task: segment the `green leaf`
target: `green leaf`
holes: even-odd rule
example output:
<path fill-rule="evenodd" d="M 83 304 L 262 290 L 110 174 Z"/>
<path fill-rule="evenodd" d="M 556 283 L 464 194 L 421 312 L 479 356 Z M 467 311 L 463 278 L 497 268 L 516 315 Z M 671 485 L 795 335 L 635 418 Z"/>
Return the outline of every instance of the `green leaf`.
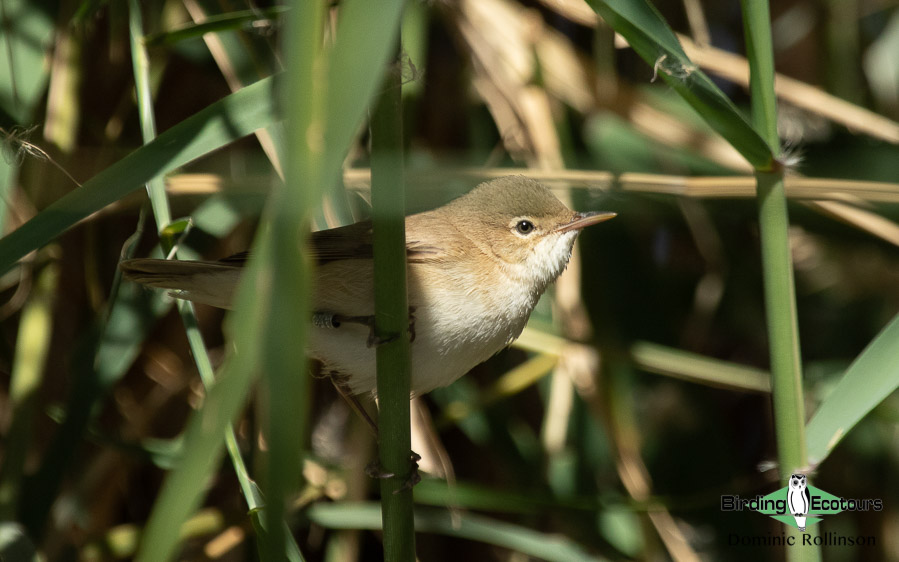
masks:
<path fill-rule="evenodd" d="M 595 496 L 571 496 L 561 497 L 548 492 L 539 492 L 532 490 L 501 490 L 473 483 L 457 481 L 450 485 L 446 481 L 434 478 L 426 478 L 414 487 L 414 497 L 416 505 L 445 506 L 449 505 L 470 510 L 484 510 L 496 513 L 520 513 L 524 514 L 537 513 L 550 508 L 561 508 L 595 513 L 600 507 L 600 500 Z"/>
<path fill-rule="evenodd" d="M 172 45 L 181 41 L 202 37 L 205 33 L 211 33 L 244 29 L 249 24 L 255 24 L 255 22 L 265 22 L 279 18 L 281 14 L 288 10 L 288 6 L 274 6 L 269 8 L 237 11 L 213 15 L 206 18 L 202 23 L 186 25 L 170 31 L 152 34 L 145 37 L 144 42 L 147 46 Z"/>
<path fill-rule="evenodd" d="M 852 428 L 872 410 L 899 387 L 899 314 L 890 323 L 866 348 L 849 367 L 840 381 L 818 408 L 807 426 L 807 442 L 809 461 L 813 466 L 821 463 Z"/>
<path fill-rule="evenodd" d="M 326 146 L 348 147 L 367 112 L 369 101 L 379 86 L 391 53 L 392 43 L 398 31 L 403 2 L 394 1 L 371 4 L 367 2 L 346 2 L 338 25 L 337 36 L 328 70 L 328 94 L 326 116 L 328 127 L 324 137 Z M 325 151 L 323 169 L 330 172 L 338 169 L 345 156 L 345 152 Z"/>
<path fill-rule="evenodd" d="M 185 454 L 179 466 L 169 474 L 148 521 L 137 560 L 170 560 L 177 550 L 177 527 L 196 509 L 222 450 L 222 432 L 246 401 L 250 385 L 259 371 L 265 371 L 269 412 L 266 416 L 269 448 L 265 486 L 266 508 L 263 513 L 268 533 L 261 542 L 265 558 L 287 553 L 284 544 L 285 530 L 278 523 L 285 510 L 287 497 L 294 492 L 300 474 L 295 468 L 303 441 L 307 395 L 303 353 L 284 353 L 284 349 L 303 350 L 307 325 L 297 319 L 308 318 L 310 293 L 307 267 L 297 256 L 296 241 L 312 203 L 317 203 L 320 190 L 337 182 L 346 152 L 361 124 L 371 98 L 377 88 L 398 27 L 402 2 L 375 3 L 358 0 L 342 3 L 334 45 L 317 56 L 321 43 L 315 30 L 321 22 L 314 9 L 316 3 L 299 3 L 289 22 L 298 31 L 288 35 L 287 51 L 293 55 L 288 67 L 285 111 L 291 116 L 285 186 L 272 193 L 254 249 L 255 257 L 238 292 L 236 307 L 228 321 L 237 352 L 230 357 L 202 408 L 192 417 L 185 438 Z M 264 278 L 267 292 L 251 281 Z"/>
<path fill-rule="evenodd" d="M 686 55 L 672 30 L 652 5 L 643 0 L 587 0 L 591 7 L 611 26 L 626 39 L 631 46 L 654 70 L 655 74 L 659 76 L 699 113 L 713 129 L 720 134 L 758 170 L 767 171 L 776 167 L 774 152 L 733 103 Z"/>
<path fill-rule="evenodd" d="M 182 218 L 174 220 L 162 229 L 159 234 L 162 247 L 167 248 L 175 247 L 187 234 L 193 227 L 193 221 L 191 217 Z"/>
<path fill-rule="evenodd" d="M 771 391 L 771 378 L 769 373 L 752 367 L 720 360 L 648 342 L 636 342 L 630 349 L 631 356 L 639 367 L 649 371 L 711 386 L 745 391 L 766 393 Z"/>
<path fill-rule="evenodd" d="M 274 78 L 270 77 L 251 85 L 216 102 L 161 134 L 154 140 L 103 170 L 80 187 L 53 203 L 19 228 L 0 240 L 0 274 L 5 273 L 22 257 L 47 243 L 82 219 L 112 203 L 159 175 L 172 170 L 274 122 L 275 118 L 272 105 Z"/>
<path fill-rule="evenodd" d="M 415 509 L 415 527 L 417 532 L 434 533 L 477 541 L 502 547 L 547 561 L 599 560 L 590 554 L 581 546 L 562 535 L 541 533 L 521 526 L 469 513 L 459 513 L 455 519 L 448 510 L 426 509 Z M 344 502 L 335 504 L 315 504 L 308 511 L 309 519 L 325 527 L 340 529 L 364 529 L 377 530 L 381 528 L 381 516 L 379 506 L 374 503 L 358 502 Z"/>

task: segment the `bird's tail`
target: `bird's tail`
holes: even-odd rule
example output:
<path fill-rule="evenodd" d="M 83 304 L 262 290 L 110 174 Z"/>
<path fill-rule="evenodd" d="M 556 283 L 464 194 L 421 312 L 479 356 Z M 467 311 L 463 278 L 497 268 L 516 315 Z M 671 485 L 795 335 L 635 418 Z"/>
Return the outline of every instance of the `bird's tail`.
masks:
<path fill-rule="evenodd" d="M 230 308 L 234 294 L 242 269 L 239 265 L 225 262 L 165 260 L 157 259 L 132 259 L 121 261 L 120 266 L 126 279 L 148 286 L 169 290 L 175 297 L 223 308 Z"/>

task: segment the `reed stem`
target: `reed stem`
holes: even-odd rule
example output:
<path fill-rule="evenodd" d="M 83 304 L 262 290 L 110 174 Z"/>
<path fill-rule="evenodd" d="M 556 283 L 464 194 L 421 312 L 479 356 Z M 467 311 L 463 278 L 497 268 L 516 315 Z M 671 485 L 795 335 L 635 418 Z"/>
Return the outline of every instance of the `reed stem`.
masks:
<path fill-rule="evenodd" d="M 377 348 L 377 388 L 379 399 L 379 456 L 382 469 L 397 476 L 381 479 L 381 492 L 384 553 L 386 561 L 411 561 L 415 560 L 412 490 L 408 484 L 413 468 L 411 461 L 410 401 L 409 330 L 410 317 L 407 299 L 405 233 L 405 200 L 403 171 L 401 75 L 397 58 L 385 78 L 383 89 L 371 118 L 372 158 L 372 209 L 374 252 L 374 282 L 377 337 L 384 342 Z"/>

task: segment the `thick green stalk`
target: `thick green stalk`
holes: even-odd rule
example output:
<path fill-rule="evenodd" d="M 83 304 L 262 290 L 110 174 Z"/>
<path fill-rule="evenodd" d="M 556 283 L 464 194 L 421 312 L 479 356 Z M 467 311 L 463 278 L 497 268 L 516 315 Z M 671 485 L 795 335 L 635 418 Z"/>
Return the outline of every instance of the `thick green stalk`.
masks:
<path fill-rule="evenodd" d="M 794 281 L 788 234 L 789 220 L 784 185 L 784 171 L 781 165 L 773 171 L 756 171 L 759 221 L 772 380 L 772 393 L 781 482 L 792 472 L 804 472 L 808 463 L 805 430 L 804 399 Z M 755 127 L 777 155 L 779 148 L 776 101 L 774 90 L 774 63 L 768 0 L 741 0 L 750 72 L 750 85 L 752 100 L 752 116 Z M 797 546 L 787 549 L 788 560 L 820 560 L 820 549 L 813 546 L 801 546 L 802 540 L 797 536 Z M 802 535 L 797 529 L 790 527 L 788 532 L 793 535 Z M 810 527 L 808 534 L 817 534 L 817 527 Z"/>
<path fill-rule="evenodd" d="M 379 454 L 382 469 L 397 476 L 381 480 L 381 493 L 385 561 L 410 561 L 415 560 L 412 494 L 411 487 L 405 485 L 411 473 L 410 451 L 411 447 L 410 419 L 409 314 L 407 301 L 406 274 L 402 126 L 401 74 L 395 67 L 387 75 L 384 88 L 371 118 L 372 158 L 372 207 L 374 254 L 374 283 L 377 337 L 385 342 L 377 348 L 377 387 L 379 399 Z"/>
<path fill-rule="evenodd" d="M 776 98 L 774 90 L 774 80 L 775 74 L 768 1 L 764 0 L 742 0 L 743 17 L 747 56 L 750 66 L 750 82 L 752 117 L 753 124 L 761 136 L 769 145 L 776 157 L 779 152 L 779 137 L 777 131 L 777 115 Z"/>
<path fill-rule="evenodd" d="M 807 463 L 804 426 L 805 420 L 793 275 L 788 236 L 788 218 L 782 173 L 757 173 L 761 245 L 772 378 L 772 392 L 779 459 L 783 478 L 794 471 L 800 471 Z"/>

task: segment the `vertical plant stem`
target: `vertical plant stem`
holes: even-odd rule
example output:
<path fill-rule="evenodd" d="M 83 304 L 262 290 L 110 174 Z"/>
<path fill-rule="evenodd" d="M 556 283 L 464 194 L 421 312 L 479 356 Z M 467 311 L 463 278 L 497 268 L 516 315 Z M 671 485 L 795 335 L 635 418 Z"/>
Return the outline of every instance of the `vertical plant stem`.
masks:
<path fill-rule="evenodd" d="M 269 447 L 266 457 L 266 476 L 263 487 L 266 503 L 262 521 L 266 528 L 261 547 L 261 560 L 280 560 L 300 556 L 289 529 L 283 522 L 289 508 L 289 501 L 298 493 L 302 483 L 302 462 L 308 437 L 309 381 L 305 351 L 312 312 L 312 265 L 299 250 L 301 241 L 309 234 L 309 214 L 319 200 L 323 183 L 323 146 L 319 136 L 326 125 L 322 117 L 330 85 L 323 77 L 322 29 L 327 6 L 320 2 L 294 2 L 284 35 L 284 46 L 287 72 L 279 94 L 287 125 L 284 163 L 286 182 L 270 196 L 264 216 L 268 219 L 268 228 L 261 230 L 254 245 L 258 258 L 251 270 L 250 283 L 241 283 L 239 302 L 245 312 L 258 317 L 264 336 L 261 342 L 259 368 L 263 374 L 264 430 Z M 259 296 L 258 287 L 271 287 Z"/>
<path fill-rule="evenodd" d="M 782 476 L 801 469 L 807 462 L 804 426 L 805 420 L 798 332 L 792 267 L 788 236 L 788 220 L 782 173 L 757 173 L 757 182 L 764 281 L 772 376 L 772 391 L 779 458 Z"/>
<path fill-rule="evenodd" d="M 780 472 L 782 479 L 794 471 L 803 471 L 807 464 L 804 401 L 794 281 L 788 234 L 789 221 L 784 186 L 784 171 L 781 165 L 772 170 L 756 170 L 763 271 L 772 379 L 772 392 Z M 750 85 L 752 97 L 752 116 L 755 127 L 777 155 L 779 149 L 776 102 L 774 90 L 774 63 L 768 0 L 741 0 L 748 58 L 750 65 Z M 803 546 L 797 529 L 789 527 L 790 534 L 797 535 L 796 546 L 787 549 L 788 560 L 820 560 L 820 549 L 814 546 Z M 816 534 L 816 527 L 810 527 L 809 534 Z"/>
<path fill-rule="evenodd" d="M 129 32 L 136 95 L 143 141 L 147 144 L 156 137 L 156 130 L 149 76 L 149 58 L 143 40 L 143 26 L 140 4 L 135 0 L 129 0 Z M 190 349 L 196 363 L 204 388 L 209 389 L 215 382 L 214 371 L 201 335 L 192 304 L 186 301 L 179 300 L 176 304 L 185 327 Z M 227 448 L 249 508 L 254 511 L 258 507 L 246 467 L 240 454 L 233 428 L 230 424 L 226 432 Z M 172 221 L 170 208 L 162 177 L 156 177 L 146 184 L 158 232 L 162 232 Z M 168 254 L 172 247 L 164 247 L 163 252 Z M 164 238 L 160 242 L 167 246 Z"/>
<path fill-rule="evenodd" d="M 411 474 L 412 466 L 410 459 L 411 444 L 410 423 L 409 311 L 407 302 L 402 127 L 401 75 L 398 67 L 391 67 L 371 120 L 372 156 L 372 207 L 374 254 L 374 284 L 376 319 L 376 336 L 385 342 L 377 348 L 377 387 L 379 399 L 379 453 L 382 469 L 397 476 L 382 479 L 381 490 L 385 561 L 411 561 L 415 559 L 412 495 L 411 487 L 404 486 Z"/>
<path fill-rule="evenodd" d="M 156 130 L 149 76 L 149 57 L 143 41 L 143 24 L 140 3 L 136 0 L 129 0 L 129 35 L 132 59 L 132 63 L 140 125 L 144 143 L 148 143 L 156 137 Z M 156 177 L 151 180 L 146 185 L 159 232 L 171 223 L 171 216 L 162 177 Z M 168 252 L 171 248 L 164 248 L 164 252 Z"/>
<path fill-rule="evenodd" d="M 129 0 L 129 25 L 132 62 L 143 142 L 148 143 L 156 137 L 156 130 L 149 76 L 149 58 L 143 39 L 143 25 L 140 4 L 135 0 Z M 190 349 L 205 389 L 209 391 L 215 383 L 214 371 L 202 338 L 192 303 L 180 300 L 176 304 L 184 326 Z M 255 526 L 259 530 L 266 528 L 260 521 L 260 510 L 264 506 L 243 460 L 233 426 L 230 422 L 224 432 L 227 451 Z M 158 232 L 162 233 L 172 221 L 170 208 L 162 177 L 156 177 L 146 184 Z M 280 546 L 279 555 L 289 551 L 291 560 L 300 559 L 292 554 L 300 552 L 283 522 L 281 509 L 277 523 L 270 525 Z M 164 254 L 168 254 L 172 248 L 167 237 L 161 236 Z M 262 544 L 267 543 L 263 535 Z"/>

